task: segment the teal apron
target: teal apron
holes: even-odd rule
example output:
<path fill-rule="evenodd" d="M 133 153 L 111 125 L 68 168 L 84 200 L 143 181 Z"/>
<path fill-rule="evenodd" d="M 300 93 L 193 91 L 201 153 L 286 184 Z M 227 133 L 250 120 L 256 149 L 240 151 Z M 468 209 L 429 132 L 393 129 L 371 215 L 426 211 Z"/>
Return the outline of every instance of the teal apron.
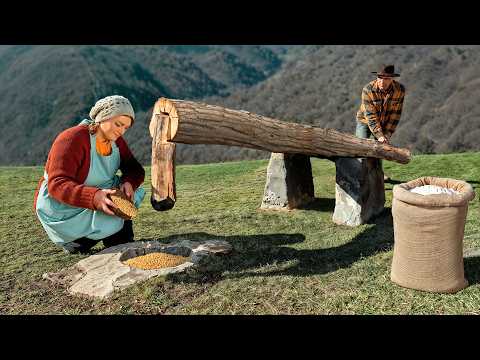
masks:
<path fill-rule="evenodd" d="M 121 230 L 125 221 L 117 216 L 111 216 L 99 211 L 71 206 L 60 202 L 48 195 L 48 174 L 44 171 L 44 180 L 39 189 L 36 207 L 37 216 L 50 239 L 59 246 L 83 237 L 95 240 L 99 240 L 109 236 Z M 119 186 L 120 179 L 116 174 L 120 165 L 120 153 L 117 145 L 112 141 L 112 151 L 110 155 L 104 157 L 96 152 L 96 136 L 90 134 L 90 166 L 87 178 L 83 184 L 103 189 L 108 189 Z M 134 194 L 134 204 L 138 208 L 145 195 L 144 187 L 139 187 Z M 86 123 L 85 119 L 81 124 Z"/>

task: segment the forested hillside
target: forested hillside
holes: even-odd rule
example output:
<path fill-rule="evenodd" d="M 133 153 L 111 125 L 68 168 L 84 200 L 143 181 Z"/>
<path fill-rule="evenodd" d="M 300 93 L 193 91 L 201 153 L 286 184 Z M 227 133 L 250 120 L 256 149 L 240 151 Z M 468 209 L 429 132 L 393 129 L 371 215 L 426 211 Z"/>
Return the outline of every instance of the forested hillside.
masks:
<path fill-rule="evenodd" d="M 266 45 L 132 46 L 17 46 L 0 46 L 0 108 L 5 129 L 0 135 L 0 165 L 42 165 L 55 135 L 84 118 L 96 100 L 106 95 L 121 94 L 130 99 L 136 111 L 138 121 L 126 136 L 131 148 L 142 163 L 150 164 L 151 142 L 147 129 L 153 103 L 160 96 L 205 102 L 253 112 L 283 120 L 333 128 L 353 133 L 355 113 L 359 105 L 362 87 L 375 78 L 371 73 L 383 63 L 394 63 L 407 92 L 401 123 L 392 140 L 395 145 L 409 148 L 418 153 L 438 153 L 479 150 L 480 126 L 480 47 L 460 45 L 446 46 L 362 46 L 305 45 L 297 46 Z M 178 144 L 177 163 L 195 163 L 268 157 L 268 153 L 233 147 Z"/>

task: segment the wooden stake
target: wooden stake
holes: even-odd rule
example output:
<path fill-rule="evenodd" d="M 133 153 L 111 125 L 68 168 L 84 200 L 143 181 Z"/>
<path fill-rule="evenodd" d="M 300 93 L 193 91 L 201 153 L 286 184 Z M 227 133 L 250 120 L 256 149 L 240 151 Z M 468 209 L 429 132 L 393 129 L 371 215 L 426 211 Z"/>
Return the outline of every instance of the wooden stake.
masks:
<path fill-rule="evenodd" d="M 164 211 L 173 208 L 176 200 L 175 177 L 175 143 L 168 143 L 166 139 L 170 136 L 169 132 L 170 126 L 170 119 L 168 115 L 164 113 L 156 113 L 154 112 L 150 124 L 150 129 L 153 133 L 152 138 L 152 149 L 151 180 L 152 188 L 151 203 L 153 208 L 158 211 Z"/>

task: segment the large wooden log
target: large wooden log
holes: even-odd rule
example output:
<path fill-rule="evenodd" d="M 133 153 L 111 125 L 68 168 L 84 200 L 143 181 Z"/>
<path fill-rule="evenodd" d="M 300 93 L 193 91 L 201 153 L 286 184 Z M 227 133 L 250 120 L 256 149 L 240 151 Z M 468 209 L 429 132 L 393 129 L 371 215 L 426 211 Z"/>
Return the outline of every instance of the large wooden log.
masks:
<path fill-rule="evenodd" d="M 152 143 L 151 181 L 151 188 L 152 192 L 151 199 L 151 204 L 154 209 L 158 211 L 164 211 L 173 208 L 176 200 L 175 177 L 175 143 L 171 143 L 167 142 L 168 132 L 170 128 L 168 115 L 161 112 L 155 113 L 155 108 L 150 125 L 153 130 Z"/>
<path fill-rule="evenodd" d="M 410 161 L 411 155 L 409 150 L 382 143 L 375 140 L 363 139 L 331 129 L 327 129 L 294 123 L 281 121 L 245 111 L 234 110 L 223 107 L 188 101 L 160 98 L 155 105 L 155 111 L 168 114 L 170 120 L 167 135 L 167 141 L 171 142 L 191 144 L 215 144 L 245 147 L 279 153 L 302 154 L 318 157 L 333 159 L 339 157 L 368 157 L 384 159 L 404 164 Z M 154 136 L 154 125 L 150 123 L 150 134 Z"/>

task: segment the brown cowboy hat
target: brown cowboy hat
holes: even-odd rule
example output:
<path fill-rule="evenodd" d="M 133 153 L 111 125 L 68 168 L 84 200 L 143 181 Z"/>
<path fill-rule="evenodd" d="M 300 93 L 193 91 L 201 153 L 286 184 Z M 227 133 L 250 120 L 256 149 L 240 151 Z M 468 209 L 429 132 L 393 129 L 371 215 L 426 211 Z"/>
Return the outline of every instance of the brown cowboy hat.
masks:
<path fill-rule="evenodd" d="M 401 75 L 394 72 L 394 65 L 382 65 L 382 67 L 379 72 L 372 72 L 372 74 L 376 74 L 379 78 L 381 76 L 384 77 L 398 77 Z"/>

